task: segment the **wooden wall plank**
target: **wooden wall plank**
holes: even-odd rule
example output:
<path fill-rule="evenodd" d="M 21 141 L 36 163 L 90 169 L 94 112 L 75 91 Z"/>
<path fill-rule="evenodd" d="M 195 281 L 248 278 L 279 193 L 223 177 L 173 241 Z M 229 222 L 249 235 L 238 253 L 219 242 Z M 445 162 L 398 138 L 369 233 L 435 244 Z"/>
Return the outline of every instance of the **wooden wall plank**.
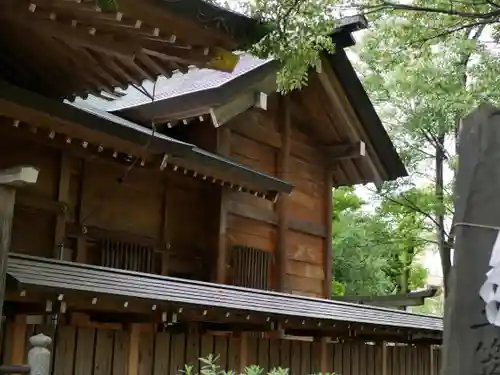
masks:
<path fill-rule="evenodd" d="M 113 343 L 113 331 L 104 329 L 98 329 L 96 333 L 95 357 L 94 362 L 94 368 L 93 375 L 111 375 L 112 365 Z"/>
<path fill-rule="evenodd" d="M 259 339 L 254 336 L 249 336 L 247 340 L 248 341 L 247 354 L 247 365 L 256 365 L 258 361 L 259 341 Z"/>
<path fill-rule="evenodd" d="M 123 375 L 128 373 L 127 364 L 128 366 L 128 347 L 130 339 L 128 332 L 124 331 L 115 331 L 114 334 L 113 359 L 113 375 Z"/>
<path fill-rule="evenodd" d="M 168 374 L 170 370 L 170 333 L 167 332 L 155 333 L 155 350 L 154 359 L 155 357 L 153 372 L 154 375 L 161 375 Z"/>
<path fill-rule="evenodd" d="M 93 369 L 94 347 L 94 341 L 95 329 L 91 328 L 78 328 L 77 335 L 77 348 L 75 362 L 75 375 L 86 375 L 91 374 Z"/>
<path fill-rule="evenodd" d="M 240 333 L 239 334 L 240 338 L 239 355 L 239 362 L 237 372 L 241 373 L 245 372 L 246 367 L 250 365 L 252 365 L 251 364 L 248 359 L 248 351 L 249 353 L 248 346 L 248 332 L 242 332 Z"/>
<path fill-rule="evenodd" d="M 343 352 L 342 354 L 343 349 L 343 345 L 339 343 L 334 343 L 336 344 L 332 344 L 333 352 L 333 372 L 340 374 L 342 374 L 343 368 L 342 369 L 343 356 Z"/>
<path fill-rule="evenodd" d="M 374 368 L 375 368 L 374 373 L 376 375 L 388 375 L 387 360 L 387 355 L 384 355 L 384 353 L 387 353 L 387 349 L 385 347 L 385 343 L 380 343 L 375 346 L 374 351 L 375 351 L 374 356 L 375 365 Z"/>
<path fill-rule="evenodd" d="M 270 339 L 269 342 L 269 366 L 271 370 L 275 368 L 277 368 L 281 366 L 280 355 L 280 346 L 281 340 L 277 339 Z"/>
<path fill-rule="evenodd" d="M 314 373 L 320 373 L 321 371 L 321 356 L 322 350 L 321 345 L 323 344 L 319 341 L 316 341 L 312 343 L 311 359 L 311 372 Z"/>
<path fill-rule="evenodd" d="M 170 374 L 177 374 L 180 370 L 184 370 L 185 361 L 186 337 L 185 333 L 176 332 L 175 334 L 171 334 L 170 362 Z"/>
<path fill-rule="evenodd" d="M 300 373 L 303 374 L 310 374 L 311 372 L 311 362 L 312 348 L 312 344 L 309 342 L 302 342 L 301 347 L 301 366 Z"/>
<path fill-rule="evenodd" d="M 220 335 L 222 336 L 215 336 L 214 345 L 214 347 L 215 355 L 219 357 L 219 362 L 220 369 L 226 371 L 228 366 L 228 337 L 224 335 L 224 336 Z"/>
<path fill-rule="evenodd" d="M 232 336 L 229 340 L 228 357 L 228 371 L 232 370 L 236 372 L 238 368 L 240 360 L 239 356 L 240 354 L 239 350 L 240 348 L 240 339 L 241 338 Z"/>
<path fill-rule="evenodd" d="M 359 375 L 361 374 L 360 369 L 361 371 L 360 365 L 361 357 L 362 343 L 357 342 L 353 342 L 351 343 L 350 344 L 351 350 L 350 354 L 351 370 L 351 374 L 355 375 Z"/>
<path fill-rule="evenodd" d="M 302 342 L 300 341 L 292 341 L 291 344 L 291 360 L 290 373 L 293 374 L 300 374 L 301 368 L 301 346 Z"/>
<path fill-rule="evenodd" d="M 76 334 L 76 328 L 71 326 L 59 326 L 57 333 L 57 339 L 55 351 L 54 356 L 55 356 L 54 365 L 54 375 L 68 375 L 73 373 L 74 364 L 75 356 Z"/>
<path fill-rule="evenodd" d="M 375 351 L 376 345 L 366 345 L 366 368 L 365 366 L 366 372 L 364 372 L 368 375 L 378 375 L 377 371 L 376 370 L 376 362 Z"/>
<path fill-rule="evenodd" d="M 259 339 L 258 352 L 258 365 L 262 367 L 265 374 L 271 370 L 270 367 L 269 355 L 270 351 L 270 340 L 268 339 Z"/>
<path fill-rule="evenodd" d="M 342 345 L 342 369 L 341 374 L 352 375 L 356 375 L 351 372 L 351 344 L 349 343 L 345 343 L 343 344 Z"/>
<path fill-rule="evenodd" d="M 154 341 L 154 332 L 150 331 L 148 332 L 141 332 L 139 339 L 139 347 L 138 370 L 138 375 L 151 375 L 153 370 L 153 363 Z"/>
<path fill-rule="evenodd" d="M 188 335 L 187 339 L 186 352 L 186 364 L 193 366 L 193 372 L 198 374 L 200 365 L 199 361 L 200 355 L 200 344 L 201 336 L 197 330 L 191 330 Z"/>
<path fill-rule="evenodd" d="M 214 353 L 214 336 L 206 333 L 202 335 L 201 340 L 201 345 L 200 356 L 201 358 L 205 358 L 209 355 Z"/>
<path fill-rule="evenodd" d="M 176 333 L 171 343 L 171 333 L 155 333 L 151 331 L 139 331 L 137 373 L 141 375 L 163 375 L 167 373 L 177 373 L 186 364 L 194 364 L 203 352 L 205 357 L 209 354 L 221 355 L 218 363 L 223 371 L 239 369 L 241 357 L 241 338 L 207 334 L 201 335 L 193 330 L 190 334 Z M 54 375 L 87 375 L 91 372 L 95 375 L 120 375 L 127 374 L 128 355 L 130 342 L 129 332 L 60 325 L 57 330 L 54 353 Z M 431 369 L 431 351 L 429 346 L 386 346 L 388 367 L 384 373 L 383 356 L 383 346 L 379 344 L 371 345 L 358 340 L 344 343 L 327 343 L 325 366 L 322 370 L 344 375 L 438 375 L 438 350 L 434 350 L 433 373 Z M 277 367 L 288 368 L 291 374 L 306 375 L 320 372 L 322 364 L 321 351 L 321 342 L 310 342 L 298 340 L 249 338 L 245 350 L 245 365 L 258 365 L 266 373 Z M 27 329 L 26 337 L 42 331 L 53 335 L 53 326 L 36 326 L 30 325 Z M 11 320 L 6 326 L 6 334 L 12 337 L 13 325 Z M 25 345 L 24 352 L 29 349 L 29 345 Z M 199 373 L 199 366 L 194 369 Z"/>
<path fill-rule="evenodd" d="M 290 361 L 291 341 L 289 340 L 281 340 L 279 347 L 280 349 L 280 367 L 285 368 L 290 368 Z"/>

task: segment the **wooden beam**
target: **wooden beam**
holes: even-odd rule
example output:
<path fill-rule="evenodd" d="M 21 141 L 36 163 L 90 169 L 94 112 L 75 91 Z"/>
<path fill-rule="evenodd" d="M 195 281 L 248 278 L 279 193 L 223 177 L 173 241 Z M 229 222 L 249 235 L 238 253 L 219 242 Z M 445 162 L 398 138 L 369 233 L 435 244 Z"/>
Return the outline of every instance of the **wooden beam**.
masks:
<path fill-rule="evenodd" d="M 14 214 L 15 197 L 16 187 L 28 184 L 33 184 L 37 182 L 39 170 L 36 167 L 19 167 L 11 168 L 6 170 L 0 171 L 0 331 L 1 333 L 3 311 L 2 313 L 5 296 L 5 289 L 8 254 L 10 250 L 12 229 Z"/>
<path fill-rule="evenodd" d="M 72 160 L 68 153 L 61 153 L 60 168 L 58 191 L 58 202 L 62 205 L 67 205 L 69 198 L 69 192 L 72 168 Z M 64 260 L 70 260 L 65 258 L 64 250 L 65 248 L 66 226 L 67 214 L 65 211 L 64 213 L 56 217 L 56 224 L 54 242 L 54 249 L 59 249 L 59 253 L 56 251 L 55 257 Z"/>
<path fill-rule="evenodd" d="M 276 290 L 281 292 L 285 290 L 286 274 L 287 250 L 288 244 L 287 237 L 289 225 L 288 214 L 288 195 L 282 193 L 279 198 L 278 205 L 278 233 L 276 255 L 277 253 L 277 259 L 276 286 Z M 290 96 L 283 96 L 279 98 L 283 116 L 281 118 L 281 143 L 282 145 L 279 156 L 279 162 L 278 175 L 283 181 L 288 179 L 290 160 L 291 138 L 291 119 Z"/>
<path fill-rule="evenodd" d="M 222 284 L 227 283 L 227 269 L 228 253 L 227 230 L 227 223 L 228 207 L 231 191 L 224 186 L 220 188 L 220 203 L 219 226 L 219 234 L 217 258 L 216 271 L 216 282 Z M 224 156 L 229 156 L 230 152 L 231 132 L 229 128 L 222 128 L 217 130 L 217 152 Z"/>
<path fill-rule="evenodd" d="M 348 131 L 348 135 L 351 142 L 359 142 L 362 138 L 366 138 L 358 119 L 346 97 L 341 99 L 339 92 L 338 93 L 339 86 L 338 82 L 332 82 L 329 77 L 335 75 L 328 66 L 328 64 L 324 64 L 323 69 L 318 73 L 318 77 L 330 100 L 335 104 L 336 108 Z M 370 154 L 370 149 L 367 149 L 365 159 L 373 177 L 373 181 L 378 189 L 380 189 L 384 180 L 380 170 L 382 167 L 380 162 L 377 164 L 381 166 L 379 168 Z M 379 161 L 377 156 L 375 159 Z"/>
<path fill-rule="evenodd" d="M 332 271 L 333 264 L 332 243 L 332 225 L 333 203 L 333 194 L 332 189 L 333 177 L 333 173 L 329 168 L 326 172 L 325 181 L 325 187 L 324 196 L 326 201 L 324 205 L 324 217 L 326 228 L 324 255 L 324 290 L 325 298 L 330 299 L 332 296 L 332 284 L 333 280 Z"/>
<path fill-rule="evenodd" d="M 118 57 L 132 62 L 136 54 L 140 51 L 140 47 L 133 44 L 118 43 L 109 38 L 101 37 L 95 28 L 93 33 L 91 28 L 81 28 L 77 22 L 69 22 L 64 24 L 56 20 L 51 20 L 47 18 L 51 17 L 45 12 L 39 10 L 35 7 L 33 12 L 25 11 L 20 9 L 14 13 L 20 19 L 35 30 L 41 30 L 53 37 L 60 40 L 66 41 L 71 44 L 97 51 L 97 52 Z"/>
<path fill-rule="evenodd" d="M 326 152 L 330 160 L 335 161 L 343 160 L 348 159 L 353 159 L 366 156 L 366 146 L 365 142 L 361 141 L 356 141 L 358 142 L 337 145 L 325 146 Z"/>
<path fill-rule="evenodd" d="M 264 222 L 273 225 L 277 226 L 279 222 L 277 212 L 260 207 L 248 205 L 240 202 L 230 201 L 228 204 L 228 212 L 241 217 Z M 293 218 L 288 218 L 288 229 L 318 237 L 326 238 L 328 228 L 324 225 L 309 221 Z"/>

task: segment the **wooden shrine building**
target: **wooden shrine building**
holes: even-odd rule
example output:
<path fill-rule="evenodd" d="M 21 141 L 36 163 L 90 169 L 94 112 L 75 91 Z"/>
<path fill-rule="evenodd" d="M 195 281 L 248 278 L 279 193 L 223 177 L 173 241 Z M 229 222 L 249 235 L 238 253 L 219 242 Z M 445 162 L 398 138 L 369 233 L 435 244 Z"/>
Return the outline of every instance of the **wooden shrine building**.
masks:
<path fill-rule="evenodd" d="M 275 92 L 276 63 L 232 52 L 262 35 L 261 24 L 199 1 L 117 0 L 117 10 L 97 9 L 93 1 L 47 0 L 19 1 L 2 5 L 0 43 L 0 240 L 0 265 L 6 272 L 1 353 L 3 363 L 26 363 L 27 338 L 37 331 L 53 337 L 51 375 L 151 375 L 176 374 L 186 363 L 199 370 L 199 357 L 217 354 L 221 368 L 239 371 L 254 363 L 268 370 L 276 366 L 289 368 L 293 375 L 333 371 L 343 375 L 437 375 L 442 328 L 441 318 L 331 300 L 331 187 L 394 179 L 407 173 L 343 50 L 354 42 L 350 32 L 364 26 L 363 20 L 352 20 L 334 31 L 337 53 L 323 56 L 321 68 L 311 72 L 309 87 L 284 97 Z M 144 79 L 153 79 L 162 74 L 155 84 L 142 83 Z"/>

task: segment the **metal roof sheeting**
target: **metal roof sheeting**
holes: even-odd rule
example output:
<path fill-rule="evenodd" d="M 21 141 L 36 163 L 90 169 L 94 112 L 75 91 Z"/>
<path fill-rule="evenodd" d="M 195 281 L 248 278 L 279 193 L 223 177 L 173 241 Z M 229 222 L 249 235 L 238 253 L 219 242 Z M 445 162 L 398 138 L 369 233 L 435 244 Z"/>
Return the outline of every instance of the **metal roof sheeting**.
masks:
<path fill-rule="evenodd" d="M 87 265 L 16 254 L 9 254 L 8 273 L 23 286 L 32 286 L 48 288 L 58 292 L 71 291 L 89 292 L 98 295 L 110 295 L 122 297 L 143 299 L 154 302 L 170 302 L 200 307 L 229 309 L 267 314 L 277 316 L 306 318 L 368 324 L 391 327 L 436 331 L 443 331 L 443 318 L 375 307 L 266 291 L 154 275 Z"/>
<path fill-rule="evenodd" d="M 240 60 L 232 73 L 223 72 L 210 69 L 200 69 L 192 66 L 187 74 L 178 72 L 169 78 L 162 76 L 158 78 L 156 84 L 148 81 L 143 83 L 143 89 L 152 96 L 154 91 L 154 102 L 156 102 L 190 94 L 201 91 L 218 88 L 259 67 L 271 61 L 270 59 L 266 60 L 262 60 L 247 53 L 239 53 Z M 126 90 L 118 90 L 116 91 L 126 94 L 109 101 L 89 94 L 86 100 L 79 98 L 75 99 L 75 103 L 87 103 L 104 111 L 113 112 L 143 105 L 148 105 L 152 103 L 151 97 L 147 96 L 133 86 L 129 86 Z"/>

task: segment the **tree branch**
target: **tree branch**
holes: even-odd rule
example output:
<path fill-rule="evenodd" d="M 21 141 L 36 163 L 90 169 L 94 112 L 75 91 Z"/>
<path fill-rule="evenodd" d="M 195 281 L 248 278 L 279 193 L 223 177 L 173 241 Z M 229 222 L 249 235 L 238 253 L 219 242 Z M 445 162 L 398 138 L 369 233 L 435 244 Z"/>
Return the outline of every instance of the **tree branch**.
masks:
<path fill-rule="evenodd" d="M 383 1 L 382 3 L 375 5 L 369 5 L 361 6 L 361 9 L 394 10 L 398 10 L 416 12 L 420 12 L 435 13 L 447 15 L 456 16 L 464 18 L 481 19 L 491 19 L 500 16 L 500 9 L 494 10 L 490 12 L 485 13 L 475 12 L 467 12 L 450 9 L 441 8 L 423 7 L 397 3 L 395 3 L 388 1 Z"/>

